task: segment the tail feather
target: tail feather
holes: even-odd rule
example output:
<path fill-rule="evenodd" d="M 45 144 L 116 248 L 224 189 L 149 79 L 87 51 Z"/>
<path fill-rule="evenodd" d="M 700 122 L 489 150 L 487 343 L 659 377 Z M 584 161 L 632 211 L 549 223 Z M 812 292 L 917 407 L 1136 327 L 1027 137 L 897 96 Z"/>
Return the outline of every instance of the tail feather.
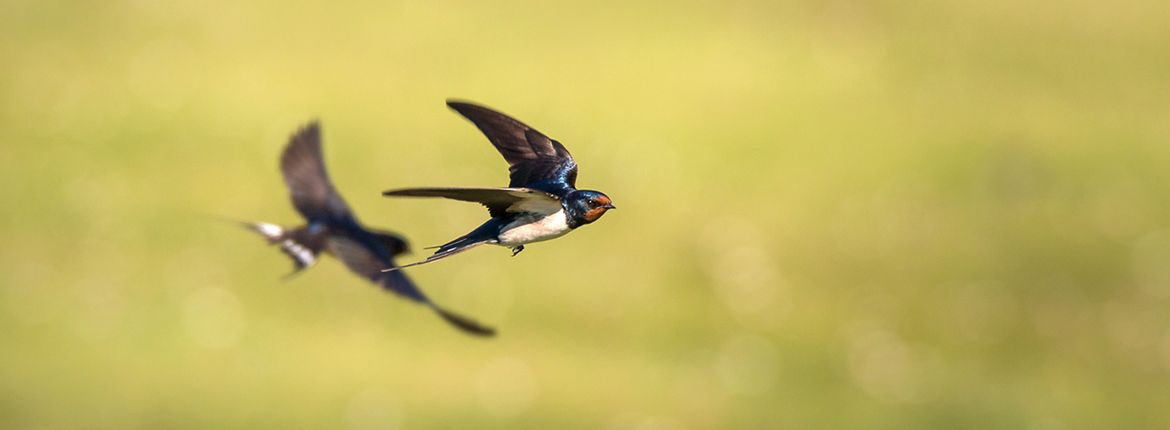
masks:
<path fill-rule="evenodd" d="M 474 236 L 469 234 L 450 241 L 438 247 L 438 249 L 435 253 L 435 255 L 449 253 L 466 248 L 469 248 L 492 240 L 488 238 Z"/>
<path fill-rule="evenodd" d="M 281 251 L 293 261 L 294 267 L 293 271 L 282 278 L 285 279 L 290 278 L 301 270 L 314 265 L 317 261 L 320 250 L 302 240 L 302 234 L 297 234 L 303 229 L 289 230 L 276 224 L 257 222 L 240 222 L 244 227 L 261 235 L 271 244 L 279 244 Z"/>
<path fill-rule="evenodd" d="M 259 222 L 240 222 L 244 227 L 261 235 L 270 243 L 275 243 L 282 239 L 286 235 L 286 230 L 282 227 L 275 224 Z"/>
<path fill-rule="evenodd" d="M 443 259 L 463 252 L 483 244 L 493 242 L 495 239 L 483 239 L 476 241 L 461 242 L 458 246 L 452 246 L 444 245 L 434 254 L 421 261 L 395 267 L 383 269 L 382 272 L 390 272 L 399 270 L 410 267 L 422 265 Z"/>
<path fill-rule="evenodd" d="M 281 251 L 292 259 L 297 271 L 311 266 L 315 264 L 318 258 L 319 252 L 306 245 L 299 242 L 292 238 L 285 238 L 280 243 Z"/>

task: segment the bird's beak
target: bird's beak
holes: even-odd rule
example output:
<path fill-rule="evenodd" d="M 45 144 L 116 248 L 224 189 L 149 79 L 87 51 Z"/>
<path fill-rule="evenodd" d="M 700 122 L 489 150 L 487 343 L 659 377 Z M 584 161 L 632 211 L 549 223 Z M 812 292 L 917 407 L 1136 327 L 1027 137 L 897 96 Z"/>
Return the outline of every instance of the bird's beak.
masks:
<path fill-rule="evenodd" d="M 603 208 L 608 209 L 617 209 L 615 208 L 617 207 L 612 204 L 608 204 L 604 206 L 603 207 Z"/>

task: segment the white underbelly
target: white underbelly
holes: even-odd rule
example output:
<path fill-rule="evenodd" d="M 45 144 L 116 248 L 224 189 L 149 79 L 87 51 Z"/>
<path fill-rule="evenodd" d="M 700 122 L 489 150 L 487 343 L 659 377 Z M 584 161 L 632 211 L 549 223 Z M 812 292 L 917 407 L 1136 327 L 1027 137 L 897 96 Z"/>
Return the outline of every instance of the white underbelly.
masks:
<path fill-rule="evenodd" d="M 500 245 L 511 247 L 528 243 L 543 241 L 555 238 L 563 235 L 570 231 L 565 212 L 562 210 L 535 220 L 529 217 L 522 218 L 504 227 L 498 237 Z"/>

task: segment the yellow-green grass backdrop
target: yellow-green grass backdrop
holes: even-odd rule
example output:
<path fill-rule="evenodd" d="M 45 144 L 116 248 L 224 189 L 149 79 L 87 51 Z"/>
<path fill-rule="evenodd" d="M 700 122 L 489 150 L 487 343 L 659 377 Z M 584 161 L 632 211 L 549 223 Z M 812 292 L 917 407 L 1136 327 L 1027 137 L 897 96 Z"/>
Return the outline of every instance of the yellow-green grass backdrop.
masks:
<path fill-rule="evenodd" d="M 683 430 L 748 428 L 1127 429 L 1170 427 L 1170 3 L 1163 1 L 792 1 L 559 3 L 538 1 L 274 2 L 4 1 L 0 8 L 0 428 L 482 428 Z M 405 233 L 419 251 L 465 232 L 486 218 L 482 207 L 458 202 L 382 198 L 383 189 L 412 186 L 502 186 L 507 166 L 474 127 L 443 106 L 449 96 L 479 101 L 514 115 L 567 145 L 581 166 L 578 185 L 608 192 L 619 208 L 595 224 L 511 258 L 507 249 L 485 248 L 408 272 L 436 301 L 501 329 L 495 340 L 466 337 L 415 304 L 384 294 L 328 258 L 299 277 L 281 282 L 291 263 L 257 237 L 219 218 L 298 223 L 276 165 L 287 135 L 313 118 L 322 120 L 327 164 L 337 185 L 364 223 Z"/>

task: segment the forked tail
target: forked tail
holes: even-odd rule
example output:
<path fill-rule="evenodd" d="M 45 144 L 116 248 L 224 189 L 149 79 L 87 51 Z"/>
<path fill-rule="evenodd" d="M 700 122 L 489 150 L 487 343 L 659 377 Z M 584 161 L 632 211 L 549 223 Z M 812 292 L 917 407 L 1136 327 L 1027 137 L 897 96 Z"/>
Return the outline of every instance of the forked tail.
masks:
<path fill-rule="evenodd" d="M 271 244 L 279 244 L 281 251 L 293 261 L 294 270 L 284 277 L 292 276 L 303 269 L 314 265 L 318 258 L 320 251 L 319 246 L 314 246 L 308 241 L 303 229 L 288 230 L 278 225 L 267 223 L 240 222 L 244 227 L 261 235 Z"/>
<path fill-rule="evenodd" d="M 429 256 L 424 260 L 400 266 L 383 269 L 382 272 L 390 272 L 421 265 L 440 260 L 460 253 L 486 243 L 494 243 L 495 239 L 468 240 L 461 238 L 440 247 L 436 253 Z"/>
<path fill-rule="evenodd" d="M 417 266 L 446 258 L 463 252 L 483 244 L 489 244 L 496 243 L 499 228 L 497 219 L 492 219 L 471 232 L 467 234 L 438 247 L 436 252 L 422 261 L 392 268 L 384 269 L 383 272 L 394 271 L 409 267 Z"/>

